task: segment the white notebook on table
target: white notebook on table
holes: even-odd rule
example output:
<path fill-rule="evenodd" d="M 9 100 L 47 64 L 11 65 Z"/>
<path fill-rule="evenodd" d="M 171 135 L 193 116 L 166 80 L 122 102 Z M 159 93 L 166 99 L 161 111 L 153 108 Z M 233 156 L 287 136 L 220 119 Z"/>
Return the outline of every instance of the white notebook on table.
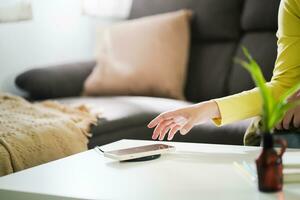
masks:
<path fill-rule="evenodd" d="M 286 152 L 283 157 L 283 162 L 284 168 L 283 172 L 284 176 L 284 182 L 287 183 L 299 183 L 300 181 L 300 151 L 294 151 L 290 152 Z M 256 181 L 257 179 L 256 167 L 254 161 L 251 163 L 244 161 L 242 162 L 234 162 L 233 164 L 237 169 L 239 171 L 243 174 L 250 178 L 252 181 Z"/>

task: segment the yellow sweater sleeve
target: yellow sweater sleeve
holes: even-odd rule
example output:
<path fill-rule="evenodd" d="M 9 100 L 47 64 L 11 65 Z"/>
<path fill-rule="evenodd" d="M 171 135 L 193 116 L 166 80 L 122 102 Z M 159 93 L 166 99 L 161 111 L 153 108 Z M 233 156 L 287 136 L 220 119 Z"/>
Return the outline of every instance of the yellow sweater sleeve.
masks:
<path fill-rule="evenodd" d="M 300 0 L 282 0 L 280 5 L 278 18 L 277 45 L 278 46 L 277 53 L 277 57 L 271 81 L 267 83 L 267 87 L 272 91 L 273 95 L 277 98 L 286 90 L 300 81 Z M 230 96 L 222 98 L 216 99 L 215 100 L 220 110 L 221 118 L 213 119 L 216 125 L 220 126 L 226 124 L 236 121 L 256 116 L 260 114 L 262 109 L 262 100 L 258 88 L 254 88 L 254 89 Z"/>

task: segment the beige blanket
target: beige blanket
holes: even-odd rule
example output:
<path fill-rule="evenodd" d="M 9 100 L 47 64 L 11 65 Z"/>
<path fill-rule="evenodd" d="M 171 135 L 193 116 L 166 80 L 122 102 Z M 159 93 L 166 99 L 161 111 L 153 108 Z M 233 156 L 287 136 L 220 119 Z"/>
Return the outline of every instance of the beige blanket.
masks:
<path fill-rule="evenodd" d="M 48 101 L 32 104 L 22 98 L 8 94 L 0 93 L 0 176 L 1 176 L 41 164 L 80 152 L 87 150 L 87 145 L 89 133 L 88 133 L 91 123 L 96 123 L 96 117 L 88 112 L 88 110 L 83 106 L 75 108 L 65 106 L 52 101 Z"/>

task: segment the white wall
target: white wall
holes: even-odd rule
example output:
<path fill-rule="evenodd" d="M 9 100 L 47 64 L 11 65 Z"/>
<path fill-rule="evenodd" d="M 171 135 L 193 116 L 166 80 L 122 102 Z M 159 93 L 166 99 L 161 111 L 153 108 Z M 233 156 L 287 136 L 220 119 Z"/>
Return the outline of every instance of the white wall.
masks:
<path fill-rule="evenodd" d="M 0 23 L 0 91 L 11 92 L 19 95 L 23 93 L 15 87 L 14 80 L 17 74 L 34 66 L 46 65 L 50 64 L 63 63 L 74 61 L 88 60 L 94 58 L 95 40 L 95 32 L 96 26 L 100 23 L 109 23 L 107 22 L 95 22 L 95 18 L 88 17 L 81 14 L 81 0 L 32 0 L 33 16 L 33 20 L 20 22 L 8 23 Z M 0 0 L 1 1 L 10 1 L 8 0 Z"/>

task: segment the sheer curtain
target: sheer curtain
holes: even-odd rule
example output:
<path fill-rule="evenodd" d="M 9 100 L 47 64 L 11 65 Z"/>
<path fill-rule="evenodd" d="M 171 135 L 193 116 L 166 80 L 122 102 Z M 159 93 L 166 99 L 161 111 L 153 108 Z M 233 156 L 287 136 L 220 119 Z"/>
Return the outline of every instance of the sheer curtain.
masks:
<path fill-rule="evenodd" d="M 127 18 L 130 12 L 131 7 L 132 3 L 132 0 L 82 0 L 82 2 L 83 14 L 100 17 L 111 18 L 120 18 L 122 19 Z"/>

